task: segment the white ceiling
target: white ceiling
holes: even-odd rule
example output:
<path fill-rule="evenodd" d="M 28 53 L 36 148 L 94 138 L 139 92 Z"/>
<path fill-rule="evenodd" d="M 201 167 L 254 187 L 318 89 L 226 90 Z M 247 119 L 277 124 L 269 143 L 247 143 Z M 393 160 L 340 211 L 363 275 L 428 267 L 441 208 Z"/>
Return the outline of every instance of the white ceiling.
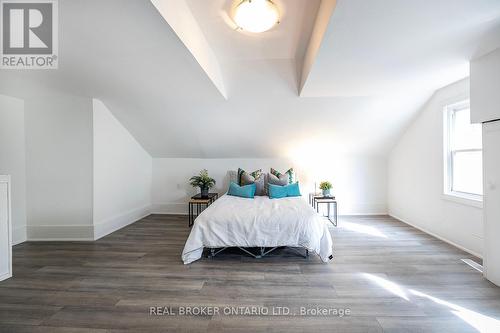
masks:
<path fill-rule="evenodd" d="M 418 2 L 397 0 L 339 0 L 304 88 L 299 97 L 297 70 L 315 18 L 318 2 L 311 0 L 283 0 L 278 3 L 284 14 L 281 25 L 261 35 L 251 35 L 231 30 L 221 14 L 229 4 L 226 0 L 186 0 L 191 12 L 216 56 L 222 72 L 227 99 L 223 97 L 195 56 L 148 0 L 87 0 L 83 1 L 60 1 L 60 65 L 58 70 L 36 71 L 0 71 L 0 93 L 22 97 L 27 97 L 53 90 L 101 99 L 147 150 L 155 157 L 274 157 L 287 156 L 294 151 L 311 147 L 323 147 L 332 153 L 365 154 L 386 154 L 415 113 L 435 89 L 466 75 L 466 64 L 479 46 L 484 52 L 500 41 L 499 34 L 500 0 L 432 0 Z M 479 38 L 484 31 L 487 40 Z"/>
<path fill-rule="evenodd" d="M 280 23 L 267 32 L 260 34 L 247 33 L 243 31 L 235 31 L 236 26 L 229 14 L 235 4 L 235 0 L 186 0 L 192 13 L 210 44 L 221 62 L 227 59 L 295 59 L 297 55 L 302 57 L 313 26 L 320 0 L 278 0 L 274 1 L 280 11 Z"/>
<path fill-rule="evenodd" d="M 476 52 L 479 42 L 488 30 L 499 24 L 500 12 L 500 0 L 421 0 L 417 1 L 397 0 L 338 0 L 317 56 L 301 96 L 359 96 L 401 93 L 424 89 L 435 90 L 469 75 L 469 61 Z M 500 36 L 497 36 L 496 46 L 500 46 Z"/>

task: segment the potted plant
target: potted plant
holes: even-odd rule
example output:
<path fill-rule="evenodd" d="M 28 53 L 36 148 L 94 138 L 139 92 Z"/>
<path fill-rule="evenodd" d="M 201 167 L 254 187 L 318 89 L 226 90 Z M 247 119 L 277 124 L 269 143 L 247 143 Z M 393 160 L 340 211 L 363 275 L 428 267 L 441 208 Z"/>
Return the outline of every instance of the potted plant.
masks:
<path fill-rule="evenodd" d="M 319 186 L 319 187 L 322 191 L 324 197 L 332 196 L 331 195 L 330 191 L 332 187 L 332 184 L 330 182 L 326 181 L 322 181 Z"/>
<path fill-rule="evenodd" d="M 216 181 L 208 175 L 208 170 L 204 169 L 200 171 L 199 175 L 191 177 L 190 180 L 190 184 L 194 187 L 199 187 L 201 191 L 201 196 L 202 198 L 206 198 L 208 197 L 209 189 L 216 185 Z"/>

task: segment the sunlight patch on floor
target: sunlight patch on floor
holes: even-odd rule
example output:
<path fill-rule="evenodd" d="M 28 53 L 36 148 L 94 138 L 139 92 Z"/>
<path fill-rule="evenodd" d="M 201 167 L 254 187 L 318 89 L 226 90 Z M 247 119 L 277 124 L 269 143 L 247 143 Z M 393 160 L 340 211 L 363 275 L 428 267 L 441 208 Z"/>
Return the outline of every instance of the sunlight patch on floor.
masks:
<path fill-rule="evenodd" d="M 408 301 L 409 301 L 409 299 L 402 287 L 395 283 L 388 280 L 372 274 L 367 273 L 363 273 L 363 276 L 371 281 L 375 282 L 377 284 L 384 289 L 395 295 L 400 297 Z"/>
<path fill-rule="evenodd" d="M 411 294 L 431 300 L 436 303 L 450 308 L 451 312 L 479 331 L 486 333 L 500 332 L 500 320 L 495 319 L 474 311 L 468 309 L 463 307 L 449 302 L 426 294 L 415 290 L 408 290 Z"/>
<path fill-rule="evenodd" d="M 339 228 L 345 229 L 351 231 L 366 234 L 372 236 L 384 238 L 389 238 L 384 234 L 376 228 L 374 227 L 350 222 L 342 221 L 343 222 L 339 223 Z"/>
<path fill-rule="evenodd" d="M 378 285 L 389 292 L 408 301 L 410 301 L 409 295 L 425 298 L 445 307 L 449 308 L 450 312 L 455 315 L 474 328 L 483 333 L 487 333 L 500 332 L 500 320 L 490 317 L 455 304 L 413 289 L 407 289 L 391 281 L 376 275 L 367 273 L 361 273 L 364 277 Z"/>

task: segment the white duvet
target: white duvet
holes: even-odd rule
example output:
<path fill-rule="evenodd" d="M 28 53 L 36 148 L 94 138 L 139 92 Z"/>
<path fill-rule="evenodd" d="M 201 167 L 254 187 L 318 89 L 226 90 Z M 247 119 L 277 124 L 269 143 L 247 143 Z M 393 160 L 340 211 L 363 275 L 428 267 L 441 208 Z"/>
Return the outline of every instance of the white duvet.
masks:
<path fill-rule="evenodd" d="M 242 198 L 228 195 L 223 195 L 199 215 L 196 219 L 183 251 L 182 258 L 184 264 L 188 264 L 201 258 L 204 247 L 210 248 L 229 247 L 271 247 L 282 246 L 303 247 L 319 255 L 323 262 L 328 262 L 332 257 L 332 239 L 326 222 L 301 197 L 291 197 L 279 199 L 270 199 L 266 196 L 257 196 L 253 199 Z"/>

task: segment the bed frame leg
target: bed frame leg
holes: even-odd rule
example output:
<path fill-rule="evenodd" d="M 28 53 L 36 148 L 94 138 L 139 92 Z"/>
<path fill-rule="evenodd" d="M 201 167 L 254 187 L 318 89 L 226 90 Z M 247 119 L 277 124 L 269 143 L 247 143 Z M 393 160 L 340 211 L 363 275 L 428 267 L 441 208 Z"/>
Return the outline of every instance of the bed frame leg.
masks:
<path fill-rule="evenodd" d="M 266 256 L 270 253 L 279 248 L 279 246 L 276 247 L 267 249 L 269 248 L 264 247 L 258 247 L 259 251 L 257 255 L 247 250 L 246 248 L 242 247 L 236 247 L 238 248 L 249 255 L 255 258 L 256 259 L 260 259 Z M 224 247 L 222 248 L 209 248 L 210 251 L 208 255 L 207 253 L 207 258 L 212 259 L 221 252 L 228 248 L 229 247 Z M 309 251 L 306 247 L 305 249 L 305 255 L 302 254 L 298 249 L 294 247 L 290 247 L 291 250 L 298 254 L 306 259 L 310 258 L 309 257 Z"/>

